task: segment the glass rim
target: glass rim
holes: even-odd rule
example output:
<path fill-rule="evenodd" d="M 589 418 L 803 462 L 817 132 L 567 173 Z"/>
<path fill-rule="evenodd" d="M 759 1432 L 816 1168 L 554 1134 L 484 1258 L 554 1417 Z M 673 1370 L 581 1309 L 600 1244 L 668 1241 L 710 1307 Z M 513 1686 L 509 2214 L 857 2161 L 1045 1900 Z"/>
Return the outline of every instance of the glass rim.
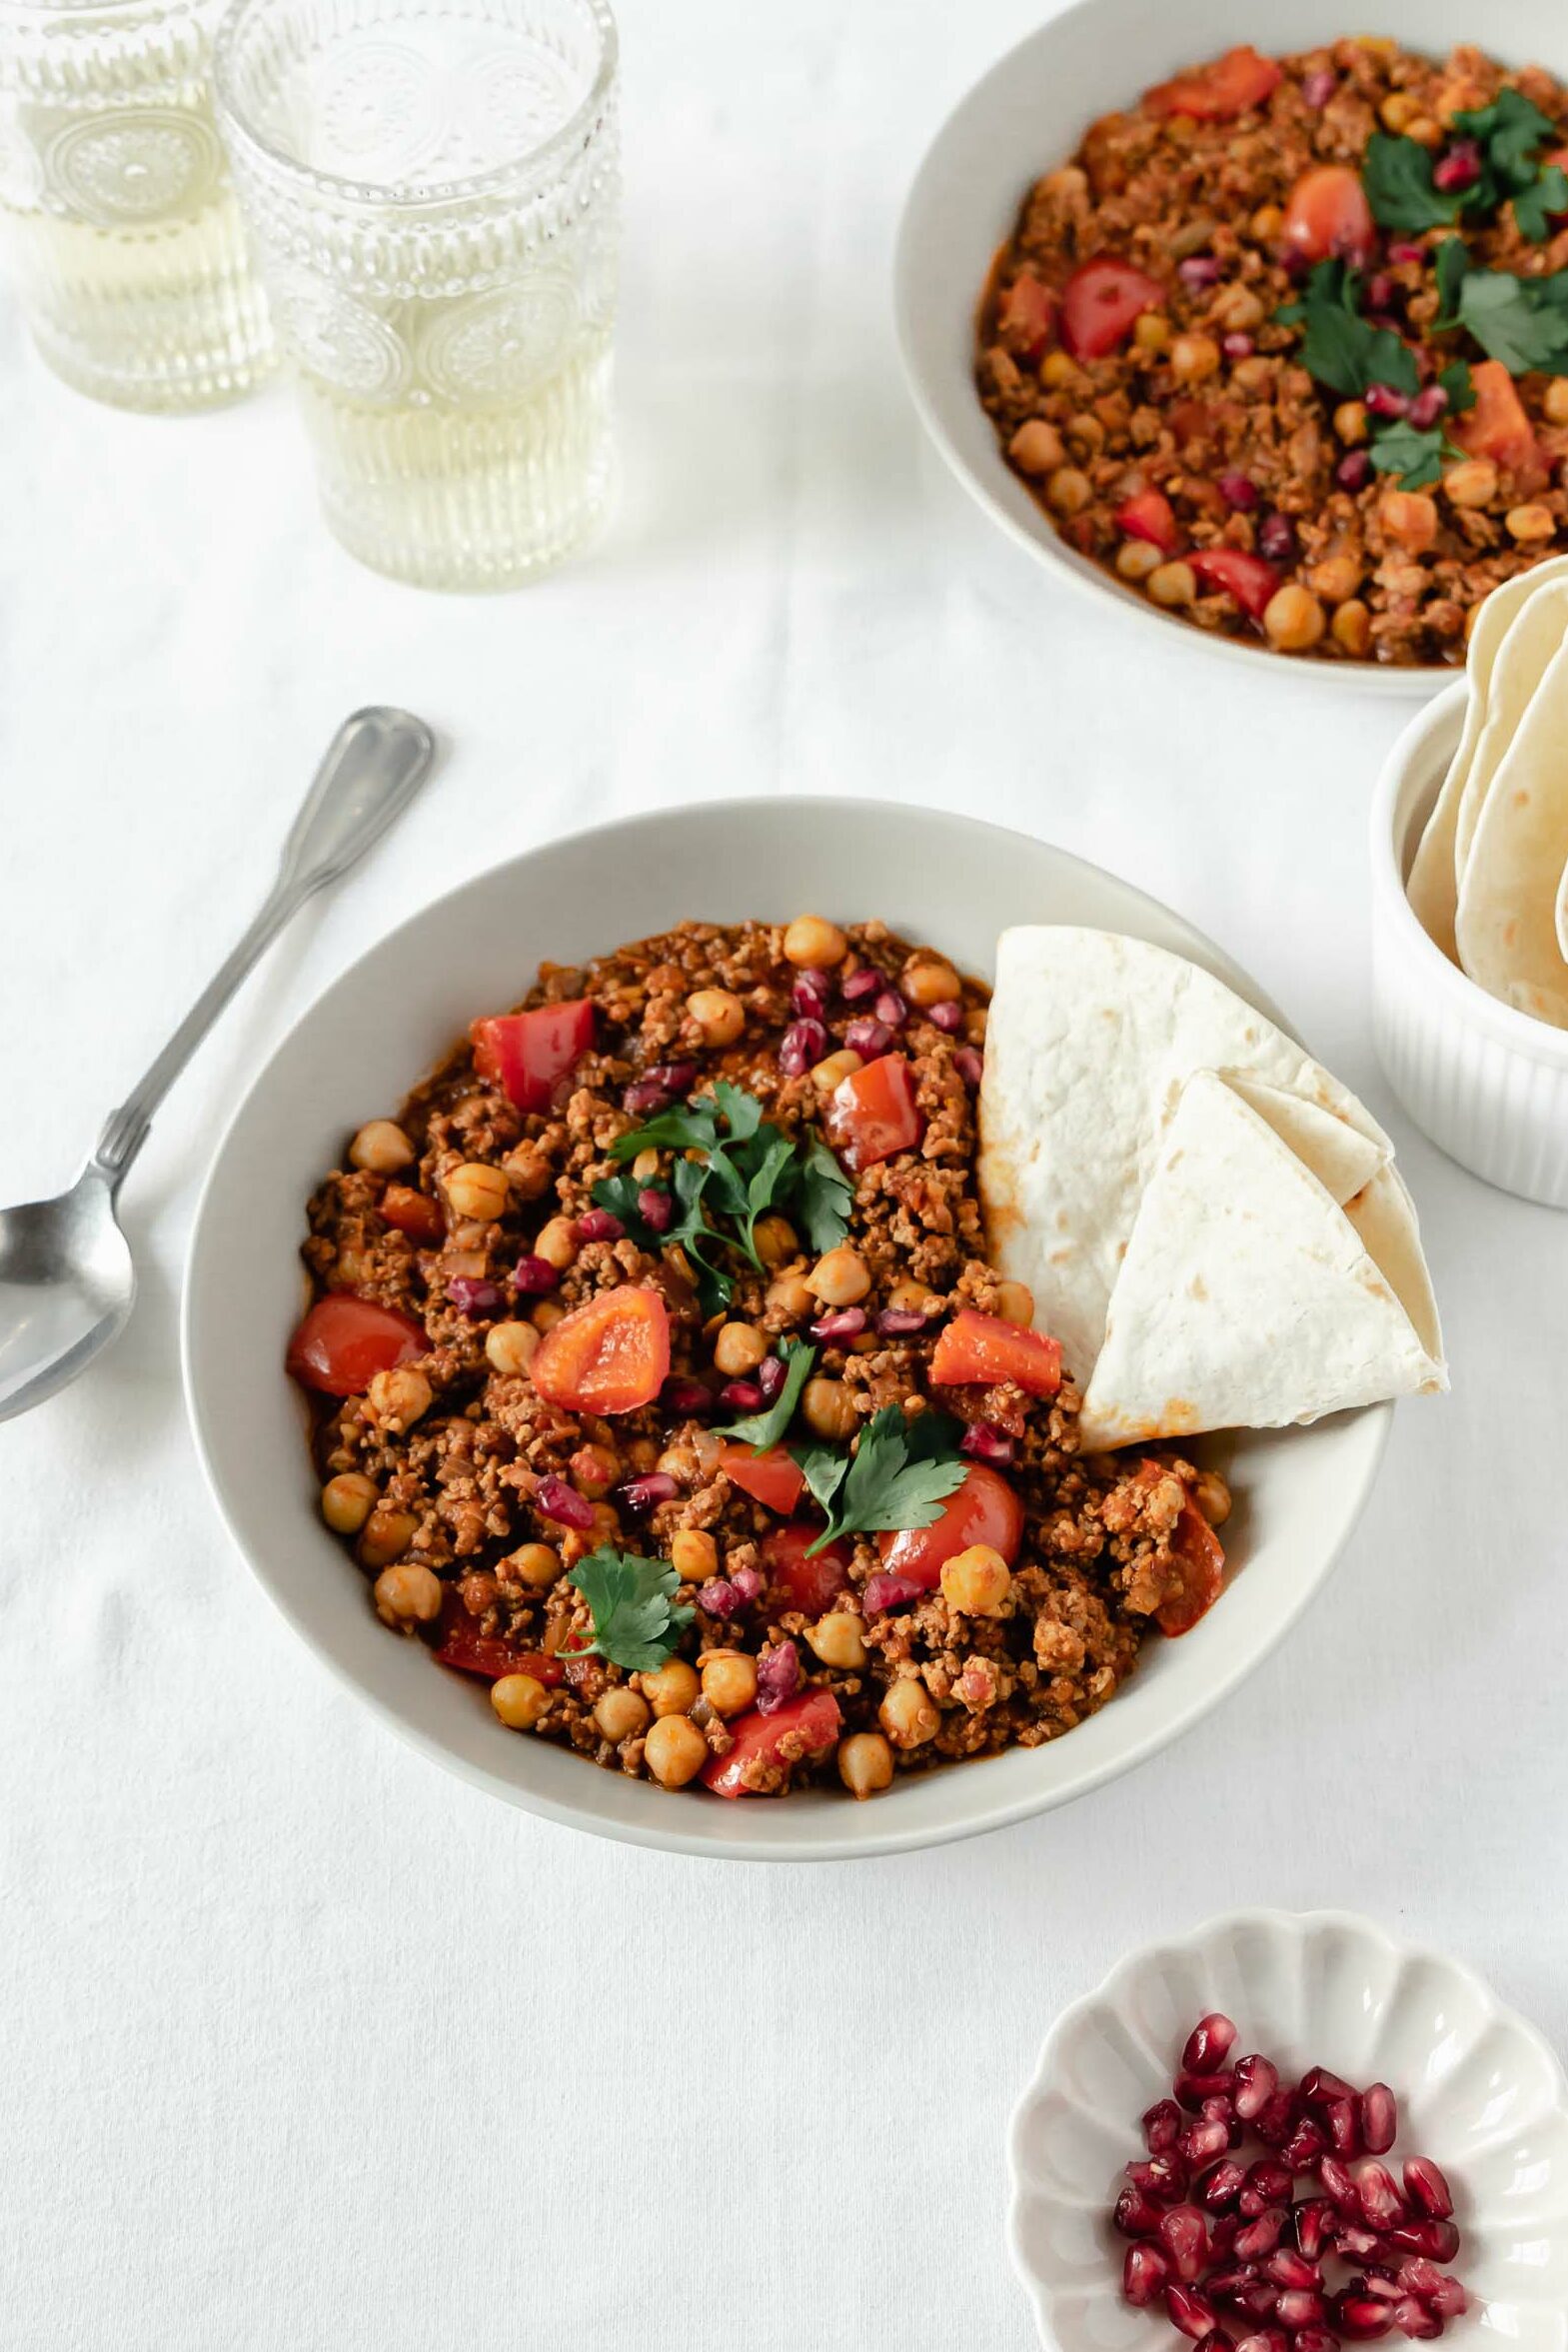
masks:
<path fill-rule="evenodd" d="M 305 164 L 254 127 L 235 96 L 235 56 L 241 36 L 253 19 L 273 6 L 273 0 L 235 0 L 224 15 L 214 40 L 210 81 L 224 132 L 277 173 L 325 198 L 386 212 L 412 213 L 505 193 L 537 180 L 557 157 L 564 157 L 583 143 L 585 133 L 608 99 L 619 63 L 619 29 L 607 0 L 580 0 L 600 36 L 600 55 L 590 86 L 565 122 L 525 156 L 475 175 L 413 187 L 362 182 Z M 134 5 L 136 0 L 110 0 L 111 5 Z"/>

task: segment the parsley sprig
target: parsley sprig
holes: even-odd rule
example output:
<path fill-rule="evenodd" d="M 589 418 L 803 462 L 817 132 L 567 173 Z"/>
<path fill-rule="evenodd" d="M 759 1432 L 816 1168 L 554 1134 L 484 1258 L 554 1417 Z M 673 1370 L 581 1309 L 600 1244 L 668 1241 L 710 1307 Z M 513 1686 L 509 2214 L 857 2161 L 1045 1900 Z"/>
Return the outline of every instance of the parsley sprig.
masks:
<path fill-rule="evenodd" d="M 760 1451 L 768 1449 L 780 1442 L 787 1428 L 816 1357 L 816 1348 L 795 1340 L 784 1344 L 783 1359 L 786 1367 L 784 1380 L 776 1398 L 764 1411 L 745 1417 L 719 1429 L 719 1434 L 750 1444 Z"/>
<path fill-rule="evenodd" d="M 1279 321 L 1302 328 L 1301 360 L 1315 380 L 1347 399 L 1362 399 L 1373 385 L 1383 385 L 1411 399 L 1420 391 L 1420 379 L 1414 352 L 1391 330 L 1374 326 L 1359 313 L 1360 277 L 1340 259 L 1322 262 L 1312 270 L 1301 300 L 1278 311 Z M 1378 472 L 1399 476 L 1407 489 L 1420 489 L 1439 479 L 1445 458 L 1462 454 L 1449 443 L 1443 422 L 1424 429 L 1404 419 L 1368 417 L 1370 462 Z M 1445 416 L 1462 414 L 1475 404 L 1468 365 L 1459 359 L 1436 378 L 1448 397 Z"/>
<path fill-rule="evenodd" d="M 606 1545 L 585 1556 L 567 1577 L 588 1601 L 594 1617 L 594 1638 L 573 1648 L 572 1655 L 598 1654 L 629 1671 L 654 1671 L 672 1654 L 695 1612 L 689 1607 L 671 1607 L 672 1598 L 680 1589 L 680 1576 L 670 1561 L 620 1553 Z"/>
<path fill-rule="evenodd" d="M 959 1453 L 960 1425 L 947 1415 L 928 1411 L 908 1420 L 896 1404 L 880 1408 L 864 1426 L 853 1454 L 822 1443 L 801 1443 L 790 1449 L 812 1495 L 826 1515 L 826 1526 L 807 1550 L 807 1557 L 842 1535 L 927 1526 L 939 1518 L 942 1503 L 962 1481 L 967 1466 Z"/>
<path fill-rule="evenodd" d="M 1568 367 L 1568 270 L 1545 276 L 1521 277 L 1507 272 L 1472 270 L 1462 239 L 1447 240 L 1436 258 L 1442 312 L 1436 323 L 1438 332 L 1461 327 L 1514 376 L 1538 370 L 1556 375 Z"/>
<path fill-rule="evenodd" d="M 1451 120 L 1454 136 L 1475 142 L 1479 166 L 1476 178 L 1467 187 L 1444 190 L 1435 185 L 1433 155 L 1413 139 L 1377 132 L 1370 137 L 1363 161 L 1363 180 L 1374 217 L 1384 228 L 1413 232 L 1454 225 L 1463 217 L 1482 220 L 1511 200 L 1520 234 L 1536 243 L 1549 236 L 1552 218 L 1568 211 L 1568 176 L 1556 163 L 1542 164 L 1538 152 L 1546 143 L 1562 141 L 1557 125 L 1517 89 L 1504 88 L 1489 107 L 1461 112 Z"/>
<path fill-rule="evenodd" d="M 664 1230 L 651 1226 L 638 1203 L 642 1187 L 629 1173 L 603 1180 L 594 1186 L 594 1201 L 617 1216 L 640 1246 L 654 1251 L 679 1241 L 695 1268 L 704 1313 L 715 1313 L 728 1303 L 735 1285 L 725 1257 L 737 1254 L 758 1270 L 766 1270 L 756 1244 L 756 1227 L 764 1213 L 782 1212 L 802 1228 L 814 1252 L 836 1247 L 846 1233 L 853 1188 L 833 1155 L 816 1136 L 798 1145 L 763 1117 L 763 1105 L 751 1094 L 720 1080 L 711 1094 L 664 1111 L 611 1146 L 610 1158 L 623 1163 L 652 1148 L 699 1156 L 677 1161 L 670 1185 L 650 1187 L 672 1195 L 673 1215 Z"/>

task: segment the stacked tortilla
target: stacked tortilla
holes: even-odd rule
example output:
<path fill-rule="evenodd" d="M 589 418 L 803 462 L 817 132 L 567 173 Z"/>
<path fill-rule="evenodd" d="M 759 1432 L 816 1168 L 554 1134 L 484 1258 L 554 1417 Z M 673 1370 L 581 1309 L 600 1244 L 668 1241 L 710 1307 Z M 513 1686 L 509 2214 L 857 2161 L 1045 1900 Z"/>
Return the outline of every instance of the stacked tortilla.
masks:
<path fill-rule="evenodd" d="M 1061 1339 L 1066 1367 L 1082 1390 L 1081 1442 L 1096 1449 L 1224 1427 L 1288 1425 L 1396 1395 L 1447 1387 L 1440 1330 L 1410 1197 L 1392 1164 L 1392 1145 L 1361 1105 L 1291 1039 L 1202 968 L 1133 938 L 1067 927 L 1028 927 L 1005 932 L 999 944 L 980 1102 L 980 1186 L 993 1262 L 1033 1290 L 1036 1324 Z"/>

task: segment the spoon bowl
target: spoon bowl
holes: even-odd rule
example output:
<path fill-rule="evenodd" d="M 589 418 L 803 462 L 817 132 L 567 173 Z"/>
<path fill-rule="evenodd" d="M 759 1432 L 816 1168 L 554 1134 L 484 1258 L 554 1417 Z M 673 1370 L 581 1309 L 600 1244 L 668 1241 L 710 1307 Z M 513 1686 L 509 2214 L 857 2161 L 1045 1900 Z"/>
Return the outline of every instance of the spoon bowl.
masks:
<path fill-rule="evenodd" d="M 116 1337 L 131 1313 L 136 1291 L 136 1273 L 129 1245 L 115 1220 L 113 1185 L 104 1171 L 91 1162 L 71 1188 L 57 1196 L 0 1210 L 0 1420 L 30 1408 L 76 1377 L 102 1348 Z"/>

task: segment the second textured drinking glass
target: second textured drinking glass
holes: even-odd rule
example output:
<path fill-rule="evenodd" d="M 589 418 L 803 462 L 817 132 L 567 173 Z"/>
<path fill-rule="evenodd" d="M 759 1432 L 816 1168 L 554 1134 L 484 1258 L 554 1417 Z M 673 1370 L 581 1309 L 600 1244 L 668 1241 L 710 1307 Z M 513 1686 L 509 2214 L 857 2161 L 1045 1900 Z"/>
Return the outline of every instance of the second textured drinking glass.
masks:
<path fill-rule="evenodd" d="M 280 341 L 297 372 L 328 522 L 345 547 L 375 569 L 422 586 L 508 588 L 568 554 L 593 534 L 608 508 L 613 474 L 610 397 L 619 189 L 615 24 L 603 0 L 239 0 L 220 31 L 214 68 L 221 124 Z"/>

